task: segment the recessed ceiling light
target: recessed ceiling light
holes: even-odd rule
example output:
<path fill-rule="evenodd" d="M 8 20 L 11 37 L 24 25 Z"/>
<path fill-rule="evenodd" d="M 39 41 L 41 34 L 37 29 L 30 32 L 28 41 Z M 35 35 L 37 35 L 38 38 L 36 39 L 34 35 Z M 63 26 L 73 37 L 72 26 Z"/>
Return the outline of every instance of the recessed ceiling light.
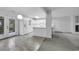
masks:
<path fill-rule="evenodd" d="M 18 20 L 19 19 L 23 19 L 23 16 L 21 15 L 17 15 Z"/>
<path fill-rule="evenodd" d="M 39 16 L 35 16 L 35 18 L 41 18 Z"/>

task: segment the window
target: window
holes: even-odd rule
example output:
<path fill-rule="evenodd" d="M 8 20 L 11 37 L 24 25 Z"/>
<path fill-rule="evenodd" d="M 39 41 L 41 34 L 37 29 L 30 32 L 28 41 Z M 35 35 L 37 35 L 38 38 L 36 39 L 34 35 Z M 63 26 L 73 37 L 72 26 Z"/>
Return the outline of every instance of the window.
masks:
<path fill-rule="evenodd" d="M 78 32 L 79 32 L 79 25 L 76 25 L 75 27 L 75 31 Z"/>
<path fill-rule="evenodd" d="M 32 25 L 33 27 L 44 28 L 46 27 L 46 20 L 32 20 Z"/>

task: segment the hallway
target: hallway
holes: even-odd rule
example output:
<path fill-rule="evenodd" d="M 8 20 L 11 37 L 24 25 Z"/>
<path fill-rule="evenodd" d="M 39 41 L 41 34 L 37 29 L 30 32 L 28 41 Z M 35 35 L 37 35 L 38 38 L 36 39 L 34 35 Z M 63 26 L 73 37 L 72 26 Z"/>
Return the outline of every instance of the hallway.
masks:
<path fill-rule="evenodd" d="M 53 39 L 51 40 L 46 40 L 44 41 L 39 49 L 39 51 L 78 51 L 79 49 L 79 45 L 78 47 L 79 43 L 79 37 L 76 35 L 71 34 L 67 33 L 54 33 Z"/>

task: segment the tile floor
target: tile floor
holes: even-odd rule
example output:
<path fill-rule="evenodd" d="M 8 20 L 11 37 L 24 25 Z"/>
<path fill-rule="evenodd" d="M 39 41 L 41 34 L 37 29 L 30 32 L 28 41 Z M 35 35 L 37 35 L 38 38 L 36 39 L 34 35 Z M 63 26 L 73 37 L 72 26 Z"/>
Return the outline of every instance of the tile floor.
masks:
<path fill-rule="evenodd" d="M 79 35 L 75 35 L 66 33 L 54 33 L 53 38 L 50 40 L 46 39 L 45 41 L 45 38 L 39 37 L 32 36 L 34 35 L 31 33 L 26 35 L 21 36 L 17 36 L 6 39 L 0 40 L 0 51 L 38 51 L 36 50 L 41 51 L 79 51 Z"/>
<path fill-rule="evenodd" d="M 0 40 L 0 51 L 34 51 L 38 50 L 38 49 L 43 41 L 44 39 L 45 38 L 37 37 L 32 36 L 31 32 L 30 34 L 22 36 L 18 36 L 9 38 L 8 39 Z"/>
<path fill-rule="evenodd" d="M 79 51 L 79 35 L 75 35 L 66 33 L 54 33 L 52 40 L 46 40 L 44 41 L 39 49 L 39 51 Z"/>

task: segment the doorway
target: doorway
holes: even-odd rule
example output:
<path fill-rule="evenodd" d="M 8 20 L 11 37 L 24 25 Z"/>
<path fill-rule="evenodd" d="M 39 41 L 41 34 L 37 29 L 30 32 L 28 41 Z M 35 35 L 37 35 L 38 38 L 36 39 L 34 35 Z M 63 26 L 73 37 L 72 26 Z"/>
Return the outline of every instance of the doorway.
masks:
<path fill-rule="evenodd" d="M 4 34 L 4 17 L 0 17 L 0 34 Z"/>
<path fill-rule="evenodd" d="M 75 32 L 79 32 L 79 25 L 75 25 Z"/>

